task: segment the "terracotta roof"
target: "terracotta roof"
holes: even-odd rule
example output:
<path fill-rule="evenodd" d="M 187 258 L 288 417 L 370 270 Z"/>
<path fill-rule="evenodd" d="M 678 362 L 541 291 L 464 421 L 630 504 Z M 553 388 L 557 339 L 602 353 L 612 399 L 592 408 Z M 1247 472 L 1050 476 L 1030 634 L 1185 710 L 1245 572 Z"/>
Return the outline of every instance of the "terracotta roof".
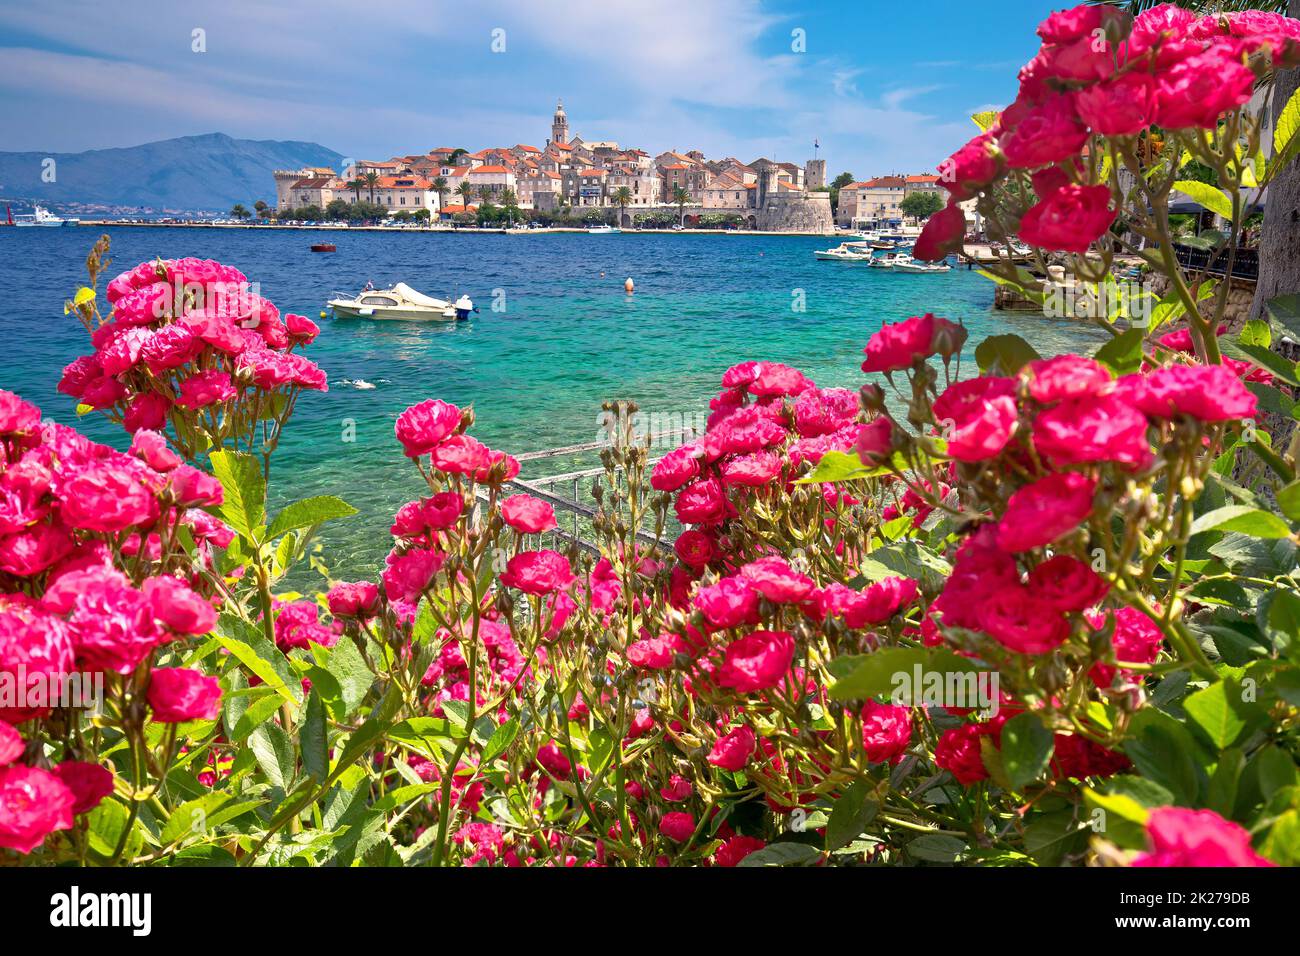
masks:
<path fill-rule="evenodd" d="M 549 144 L 553 147 L 559 150 L 564 151 L 571 151 L 573 147 L 566 143 L 561 143 L 556 142 Z"/>
<path fill-rule="evenodd" d="M 688 169 L 692 167 L 687 164 L 679 163 L 675 163 L 659 167 L 664 170 L 669 170 Z"/>
<path fill-rule="evenodd" d="M 376 184 L 377 188 L 418 189 L 427 190 L 431 188 L 431 184 L 429 180 L 420 177 L 402 176 L 380 176 Z"/>
<path fill-rule="evenodd" d="M 591 170 L 583 170 L 578 174 L 581 176 L 605 176 L 605 170 L 599 169 L 593 169 Z"/>
<path fill-rule="evenodd" d="M 318 177 L 316 178 L 307 178 L 296 181 L 290 188 L 309 188 L 316 189 L 328 187 L 333 183 L 333 177 Z"/>
<path fill-rule="evenodd" d="M 499 165 L 483 165 L 471 170 L 470 173 L 507 173 L 512 172 L 507 167 Z"/>
<path fill-rule="evenodd" d="M 907 184 L 903 177 L 897 176 L 886 176 L 874 178 L 858 185 L 865 186 L 869 188 L 903 188 Z"/>
<path fill-rule="evenodd" d="M 542 152 L 537 147 L 524 144 L 516 144 L 514 149 L 527 151 L 528 152 L 537 153 Z"/>
<path fill-rule="evenodd" d="M 475 211 L 478 207 L 472 204 L 467 207 L 461 204 L 454 204 L 442 207 L 440 212 L 445 213 L 452 213 L 452 214 L 469 211 Z"/>
<path fill-rule="evenodd" d="M 934 175 L 926 174 L 920 175 L 910 175 L 905 178 L 908 184 L 939 183 L 939 177 Z"/>
<path fill-rule="evenodd" d="M 462 177 L 468 174 L 472 167 L 465 165 L 452 168 L 450 175 Z"/>

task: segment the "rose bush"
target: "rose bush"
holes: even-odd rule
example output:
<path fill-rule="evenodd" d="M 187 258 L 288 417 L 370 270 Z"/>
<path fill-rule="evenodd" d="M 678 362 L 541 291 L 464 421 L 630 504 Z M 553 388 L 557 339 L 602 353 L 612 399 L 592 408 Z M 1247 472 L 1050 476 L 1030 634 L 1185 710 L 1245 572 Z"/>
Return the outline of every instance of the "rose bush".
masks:
<path fill-rule="evenodd" d="M 1049 17 L 1017 102 L 943 167 L 954 201 L 976 200 L 994 230 L 1070 258 L 1076 274 L 1106 282 L 1117 249 L 1131 243 L 1174 287 L 1157 324 L 1105 316 L 1114 338 L 1094 355 L 1044 356 L 1011 335 L 980 342 L 970 369 L 962 324 L 927 313 L 884 325 L 865 344 L 861 390 L 822 387 L 785 364 L 745 360 L 724 371 L 705 434 L 655 460 L 624 423 L 603 456 L 588 541 L 560 533 L 552 505 L 514 485 L 520 462 L 472 437 L 474 411 L 433 399 L 407 408 L 393 426 L 419 492 L 392 518 L 392 550 L 372 580 L 336 581 L 310 544 L 319 525 L 353 513 L 339 498 L 308 498 L 268 515 L 265 491 L 278 436 L 303 392 L 324 388 L 324 373 L 293 351 L 317 335 L 311 322 L 276 312 L 231 267 L 185 259 L 142 264 L 108 283 L 109 317 L 97 310 L 106 240 L 90 256 L 91 283 L 69 303 L 90 332 L 94 353 L 70 365 L 59 388 L 132 432 L 129 453 L 93 444 L 10 392 L 0 392 L 0 679 L 33 685 L 0 700 L 0 850 L 7 862 L 117 864 L 604 866 L 886 864 L 1249 866 L 1300 864 L 1300 597 L 1297 593 L 1297 442 L 1264 431 L 1261 410 L 1296 410 L 1297 370 L 1266 347 L 1290 313 L 1222 337 L 1223 303 L 1172 257 L 1166 204 L 1185 152 L 1215 167 L 1224 185 L 1263 180 L 1296 148 L 1287 141 L 1261 165 L 1257 121 L 1241 109 L 1248 76 L 1297 61 L 1300 24 L 1263 15 L 1202 18 L 1165 6 L 1133 19 L 1096 6 Z M 964 216 L 955 205 L 932 219 L 918 251 L 960 244 Z M 97 706 L 49 692 L 73 675 L 100 680 Z M 328 579 L 318 594 L 290 591 L 284 575 L 305 561 Z M 1001 279 L 1033 288 L 1008 262 Z"/>

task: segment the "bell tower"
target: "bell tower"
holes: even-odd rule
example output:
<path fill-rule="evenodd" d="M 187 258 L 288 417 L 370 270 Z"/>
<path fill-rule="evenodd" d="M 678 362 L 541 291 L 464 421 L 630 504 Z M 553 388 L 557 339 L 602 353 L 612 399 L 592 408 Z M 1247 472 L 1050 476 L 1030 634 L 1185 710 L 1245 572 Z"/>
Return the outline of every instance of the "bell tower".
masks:
<path fill-rule="evenodd" d="M 568 143 L 569 133 L 568 119 L 563 107 L 562 100 L 558 101 L 552 124 L 551 139 L 552 143 L 564 144 Z"/>

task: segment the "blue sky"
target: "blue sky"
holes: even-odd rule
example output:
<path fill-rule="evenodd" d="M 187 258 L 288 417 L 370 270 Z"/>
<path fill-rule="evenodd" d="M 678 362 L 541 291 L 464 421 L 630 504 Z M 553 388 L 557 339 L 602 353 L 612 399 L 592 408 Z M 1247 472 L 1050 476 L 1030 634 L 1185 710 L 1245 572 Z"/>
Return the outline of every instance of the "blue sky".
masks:
<path fill-rule="evenodd" d="M 818 2 L 781 0 L 538 0 L 359 3 L 355 0 L 185 2 L 77 0 L 0 0 L 0 126 L 4 149 L 66 151 L 126 145 L 218 130 L 241 138 L 314 140 L 350 157 L 376 159 L 446 146 L 543 145 L 557 97 L 563 97 L 573 131 L 589 139 L 613 139 L 651 151 L 699 148 L 708 155 L 804 161 L 817 137 L 833 174 L 847 169 L 859 177 L 930 168 L 973 133 L 970 112 L 1005 104 L 1015 96 L 1015 70 L 1037 50 L 1034 26 L 1063 0 Z M 194 30 L 203 30 L 204 52 L 195 52 Z"/>

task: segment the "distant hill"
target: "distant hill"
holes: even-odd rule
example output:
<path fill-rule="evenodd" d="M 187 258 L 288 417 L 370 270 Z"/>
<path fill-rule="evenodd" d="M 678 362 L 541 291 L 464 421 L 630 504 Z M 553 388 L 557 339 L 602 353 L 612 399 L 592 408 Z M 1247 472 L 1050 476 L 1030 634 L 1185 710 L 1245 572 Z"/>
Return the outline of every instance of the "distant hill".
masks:
<path fill-rule="evenodd" d="M 307 166 L 329 166 L 337 169 L 343 155 L 311 142 L 236 139 L 220 133 L 175 138 L 124 148 L 90 150 L 78 153 L 0 152 L 0 197 L 46 202 L 56 206 L 90 204 L 154 209 L 227 211 L 237 201 L 250 207 L 258 198 L 274 205 L 275 192 L 272 174 L 275 169 L 295 169 Z M 43 163 L 48 156 L 56 161 L 56 182 L 41 182 Z"/>

